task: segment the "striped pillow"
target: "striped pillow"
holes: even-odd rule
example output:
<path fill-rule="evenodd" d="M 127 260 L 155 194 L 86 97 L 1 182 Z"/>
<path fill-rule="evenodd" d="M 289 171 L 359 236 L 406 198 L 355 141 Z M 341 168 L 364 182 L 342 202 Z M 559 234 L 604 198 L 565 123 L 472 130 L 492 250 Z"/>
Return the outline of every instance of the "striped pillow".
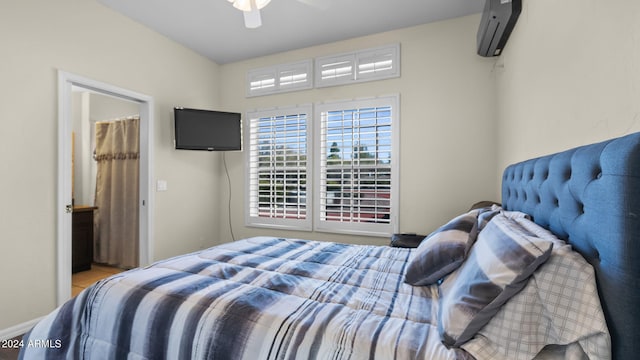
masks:
<path fill-rule="evenodd" d="M 474 210 L 458 216 L 436 230 L 423 240 L 414 253 L 412 259 L 409 264 L 405 276 L 405 282 L 412 285 L 420 286 L 433 284 L 459 267 L 464 260 L 477 236 L 477 218 L 478 210 Z"/>
<path fill-rule="evenodd" d="M 477 240 L 470 252 L 467 260 L 459 269 L 444 280 L 439 289 L 440 295 L 438 327 L 443 343 L 448 346 L 458 347 L 473 337 L 493 316 L 506 301 L 521 290 L 535 270 L 549 258 L 553 246 L 552 242 L 537 237 L 510 218 L 501 213 L 492 218 L 478 235 Z"/>

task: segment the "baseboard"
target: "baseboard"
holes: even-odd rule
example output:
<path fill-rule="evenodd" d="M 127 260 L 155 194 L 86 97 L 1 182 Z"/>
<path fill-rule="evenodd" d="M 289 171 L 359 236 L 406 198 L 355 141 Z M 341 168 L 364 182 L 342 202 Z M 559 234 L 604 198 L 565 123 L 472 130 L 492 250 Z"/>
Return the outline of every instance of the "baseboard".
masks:
<path fill-rule="evenodd" d="M 42 319 L 42 317 L 35 319 L 4 329 L 0 330 L 0 340 L 7 340 L 26 333 Z"/>

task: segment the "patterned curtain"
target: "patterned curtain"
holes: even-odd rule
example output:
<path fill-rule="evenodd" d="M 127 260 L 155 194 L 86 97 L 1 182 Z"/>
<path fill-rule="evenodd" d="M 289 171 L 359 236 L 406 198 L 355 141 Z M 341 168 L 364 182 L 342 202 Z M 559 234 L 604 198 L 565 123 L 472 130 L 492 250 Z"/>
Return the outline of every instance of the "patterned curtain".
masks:
<path fill-rule="evenodd" d="M 95 204 L 98 208 L 95 215 L 94 262 L 126 268 L 138 267 L 139 218 L 139 116 L 107 122 L 96 122 L 95 136 L 96 140 L 95 159 L 97 163 L 97 171 Z"/>

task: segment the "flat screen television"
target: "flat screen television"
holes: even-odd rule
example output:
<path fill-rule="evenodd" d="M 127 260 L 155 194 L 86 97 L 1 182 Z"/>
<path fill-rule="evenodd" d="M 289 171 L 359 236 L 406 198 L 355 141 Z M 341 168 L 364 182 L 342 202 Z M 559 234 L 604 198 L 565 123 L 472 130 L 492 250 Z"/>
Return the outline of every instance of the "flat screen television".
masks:
<path fill-rule="evenodd" d="M 237 151 L 242 150 L 242 137 L 241 114 L 239 113 L 185 108 L 179 107 L 174 107 L 175 143 L 175 148 L 187 150 L 224 151 Z"/>

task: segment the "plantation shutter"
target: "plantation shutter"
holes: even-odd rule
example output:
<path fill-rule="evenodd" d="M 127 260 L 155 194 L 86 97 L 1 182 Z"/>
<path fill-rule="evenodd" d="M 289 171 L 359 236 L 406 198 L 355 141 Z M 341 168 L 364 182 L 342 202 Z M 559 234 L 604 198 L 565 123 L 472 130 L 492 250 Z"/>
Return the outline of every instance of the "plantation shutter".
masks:
<path fill-rule="evenodd" d="M 391 234 L 396 227 L 397 179 L 397 166 L 396 135 L 395 104 L 397 99 L 392 97 L 363 101 L 356 101 L 337 104 L 321 105 L 319 111 L 320 120 L 319 183 L 319 209 L 316 226 L 319 230 L 337 230 L 343 232 L 385 236 Z"/>
<path fill-rule="evenodd" d="M 299 107 L 294 109 L 269 111 L 248 114 L 250 134 L 248 162 L 248 204 L 247 225 L 253 225 L 305 229 L 311 229 L 311 218 L 309 212 L 310 203 L 307 193 L 310 187 L 308 181 L 310 162 L 308 158 L 308 127 L 310 107 Z"/>
<path fill-rule="evenodd" d="M 335 56 L 320 58 L 316 60 L 316 64 L 317 72 L 316 77 L 318 80 L 318 84 L 322 86 L 326 86 L 342 84 L 350 82 L 355 79 L 355 65 L 356 61 L 354 55 L 348 54 L 350 55 L 339 56 Z"/>
<path fill-rule="evenodd" d="M 362 80 L 369 79 L 378 79 L 390 77 L 395 75 L 399 72 L 398 57 L 398 46 L 391 46 L 383 48 L 364 51 L 358 54 L 358 60 L 357 79 Z"/>
<path fill-rule="evenodd" d="M 246 93 L 247 97 L 266 95 L 298 90 L 309 89 L 313 87 L 312 68 L 312 62 L 310 59 L 303 61 L 250 70 L 247 74 L 247 88 Z"/>
<path fill-rule="evenodd" d="M 353 83 L 386 79 L 400 76 L 400 44 L 393 44 L 381 47 L 362 50 L 348 53 L 319 57 L 315 59 L 315 71 L 316 87 L 322 87 L 342 85 Z"/>

